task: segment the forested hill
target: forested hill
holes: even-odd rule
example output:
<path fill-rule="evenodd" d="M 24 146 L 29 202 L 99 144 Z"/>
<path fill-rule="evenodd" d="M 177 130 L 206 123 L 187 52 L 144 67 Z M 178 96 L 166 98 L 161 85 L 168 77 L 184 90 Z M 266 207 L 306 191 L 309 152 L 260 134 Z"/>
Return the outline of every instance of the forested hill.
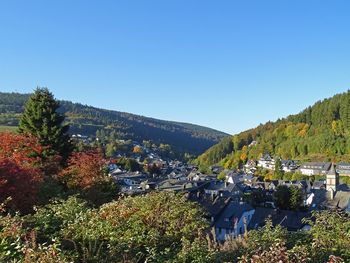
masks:
<path fill-rule="evenodd" d="M 60 101 L 61 107 L 61 111 L 66 115 L 67 119 L 71 126 L 70 133 L 79 133 L 87 135 L 95 135 L 97 130 L 103 130 L 106 132 L 112 132 L 116 134 L 118 138 L 135 140 L 141 142 L 144 140 L 150 140 L 155 143 L 162 143 L 171 145 L 174 150 L 184 153 L 199 154 L 218 142 L 228 135 L 222 132 L 197 125 L 160 120 L 127 113 L 97 108 L 67 101 Z M 0 125 L 5 126 L 17 126 L 26 101 L 31 94 L 7 93 L 0 92 Z"/>
<path fill-rule="evenodd" d="M 350 160 L 350 91 L 346 92 L 318 102 L 295 115 L 291 115 L 275 122 L 269 122 L 252 129 L 224 139 L 218 144 L 210 148 L 203 154 L 197 158 L 196 162 L 203 167 L 218 163 L 230 168 L 240 166 L 249 158 L 258 159 L 261 154 L 265 152 L 269 152 L 274 155 L 287 159 L 311 160 L 315 161 L 328 160 Z"/>

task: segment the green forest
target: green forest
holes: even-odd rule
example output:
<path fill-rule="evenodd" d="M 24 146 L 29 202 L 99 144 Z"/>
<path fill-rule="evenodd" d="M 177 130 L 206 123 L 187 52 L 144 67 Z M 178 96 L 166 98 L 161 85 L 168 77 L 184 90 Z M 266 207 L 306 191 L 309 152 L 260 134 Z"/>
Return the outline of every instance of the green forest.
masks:
<path fill-rule="evenodd" d="M 249 159 L 258 159 L 262 154 L 266 152 L 284 159 L 294 159 L 304 161 L 350 161 L 350 90 L 327 99 L 322 100 L 307 108 L 298 114 L 289 116 L 274 122 L 268 122 L 259 126 L 228 138 L 224 138 L 221 142 L 209 149 L 195 160 L 198 165 L 205 167 L 218 163 L 228 168 L 236 168 L 240 167 Z"/>
<path fill-rule="evenodd" d="M 149 140 L 157 144 L 169 144 L 177 152 L 182 154 L 187 153 L 194 155 L 200 154 L 210 147 L 215 144 L 228 135 L 219 131 L 197 125 L 177 122 L 165 121 L 146 117 L 123 112 L 101 109 L 67 101 L 59 101 L 61 108 L 58 110 L 66 116 L 66 121 L 70 126 L 70 133 L 82 133 L 80 134 L 95 136 L 97 131 L 104 130 L 108 135 L 112 132 L 119 139 L 134 140 L 140 142 L 144 140 Z M 25 103 L 31 94 L 7 93 L 0 92 L 0 126 L 1 130 L 7 130 L 14 126 L 18 125 L 20 117 L 24 109 Z"/>

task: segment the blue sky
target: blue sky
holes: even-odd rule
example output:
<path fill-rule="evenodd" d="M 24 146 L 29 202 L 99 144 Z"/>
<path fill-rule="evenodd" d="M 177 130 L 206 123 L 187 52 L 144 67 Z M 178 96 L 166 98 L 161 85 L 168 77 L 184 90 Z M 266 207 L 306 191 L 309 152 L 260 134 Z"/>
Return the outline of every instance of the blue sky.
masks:
<path fill-rule="evenodd" d="M 159 0 L 91 1 L 65 0 L 49 1 L 5 0 L 0 2 L 0 91 L 31 92 L 36 86 L 46 86 L 59 98 L 105 108 L 129 112 L 157 118 L 194 123 L 207 126 L 230 133 L 236 133 L 265 122 L 297 112 L 320 99 L 348 90 L 350 86 L 350 1 L 270 1 L 253 1 Z"/>

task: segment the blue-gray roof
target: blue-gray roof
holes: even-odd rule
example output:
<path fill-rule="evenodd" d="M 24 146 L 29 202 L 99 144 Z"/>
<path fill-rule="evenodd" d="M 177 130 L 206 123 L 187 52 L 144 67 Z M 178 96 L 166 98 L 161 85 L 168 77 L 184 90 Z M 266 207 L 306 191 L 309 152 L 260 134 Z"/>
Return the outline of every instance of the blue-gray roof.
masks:
<path fill-rule="evenodd" d="M 301 229 L 304 225 L 302 218 L 308 218 L 311 216 L 310 212 L 292 211 L 258 207 L 256 209 L 251 221 L 247 229 L 255 229 L 264 226 L 267 219 L 270 218 L 274 226 L 279 225 L 291 231 L 296 231 Z"/>
<path fill-rule="evenodd" d="M 248 211 L 254 210 L 254 208 L 250 205 L 246 203 L 244 203 L 230 202 L 225 208 L 222 213 L 219 217 L 214 223 L 215 227 L 220 228 L 233 229 L 234 227 L 235 218 L 237 218 L 237 220 L 240 220 L 243 214 L 244 213 Z"/>

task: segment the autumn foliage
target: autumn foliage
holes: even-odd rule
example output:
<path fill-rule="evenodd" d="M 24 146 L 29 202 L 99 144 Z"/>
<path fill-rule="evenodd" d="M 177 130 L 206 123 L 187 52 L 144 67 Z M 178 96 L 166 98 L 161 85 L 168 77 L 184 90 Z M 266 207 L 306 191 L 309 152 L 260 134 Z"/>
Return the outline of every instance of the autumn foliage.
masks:
<path fill-rule="evenodd" d="M 42 160 L 42 154 L 44 150 L 44 147 L 40 145 L 35 137 L 28 135 L 18 134 L 6 132 L 2 132 L 4 133 L 0 133 L 0 158 L 8 159 L 22 167 L 28 167 L 39 166 Z"/>
<path fill-rule="evenodd" d="M 106 161 L 100 152 L 93 150 L 94 151 L 76 152 L 72 154 L 68 161 L 68 165 L 60 174 L 59 179 L 67 188 L 68 192 L 78 194 L 82 198 L 88 201 L 90 204 L 98 206 L 111 201 L 118 195 L 118 188 L 114 179 L 107 175 L 106 165 Z"/>
<path fill-rule="evenodd" d="M 0 158 L 0 202 L 4 202 L 7 198 L 12 197 L 8 205 L 12 209 L 21 211 L 25 213 L 31 211 L 32 207 L 37 201 L 37 195 L 42 178 L 40 173 L 38 169 L 32 168 L 24 168 L 20 166 L 14 162 L 8 159 Z"/>
<path fill-rule="evenodd" d="M 26 212 L 30 211 L 36 202 L 40 184 L 43 179 L 42 170 L 40 169 L 42 161 L 41 156 L 43 148 L 34 137 L 9 133 L 0 133 L 0 202 L 4 202 L 9 197 L 12 199 L 7 204 L 10 208 Z"/>
<path fill-rule="evenodd" d="M 68 188 L 77 189 L 81 189 L 85 190 L 90 188 L 100 181 L 105 177 L 104 169 L 103 169 L 106 162 L 103 158 L 101 153 L 97 151 L 90 151 L 86 152 L 76 152 L 72 154 L 68 161 L 68 167 L 64 169 L 60 175 L 60 178 L 67 184 Z"/>

